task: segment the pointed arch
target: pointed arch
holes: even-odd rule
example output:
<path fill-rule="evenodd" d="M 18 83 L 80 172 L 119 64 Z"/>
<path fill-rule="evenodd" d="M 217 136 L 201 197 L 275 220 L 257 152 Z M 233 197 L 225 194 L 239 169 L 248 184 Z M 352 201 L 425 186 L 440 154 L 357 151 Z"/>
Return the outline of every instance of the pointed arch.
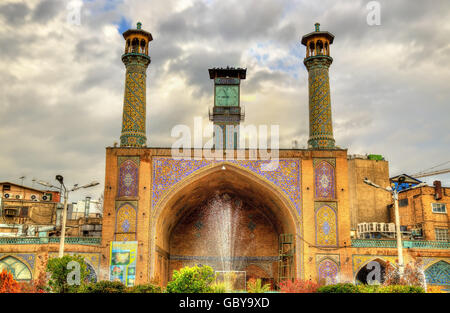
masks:
<path fill-rule="evenodd" d="M 129 202 L 123 202 L 119 207 L 116 212 L 115 234 L 116 240 L 121 241 L 128 241 L 136 239 L 137 223 L 137 211 L 135 207 Z"/>
<path fill-rule="evenodd" d="M 0 259 L 0 272 L 4 270 L 5 270 L 11 273 L 16 281 L 28 281 L 32 280 L 32 272 L 31 270 L 26 263 L 13 256 L 8 255 Z"/>
<path fill-rule="evenodd" d="M 450 264 L 447 262 L 443 260 L 439 260 L 428 267 L 425 271 L 425 275 L 427 283 L 428 284 L 444 285 L 449 286 L 450 284 Z"/>
<path fill-rule="evenodd" d="M 315 216 L 316 232 L 316 244 L 319 246 L 338 246 L 338 232 L 337 225 L 338 227 L 337 217 L 337 213 L 335 209 L 329 204 L 317 203 L 318 208 L 316 208 Z"/>
<path fill-rule="evenodd" d="M 302 246 L 298 241 L 301 233 L 301 216 L 294 203 L 282 188 L 278 186 L 268 178 L 246 167 L 239 165 L 239 161 L 229 162 L 207 162 L 201 165 L 197 163 L 195 171 L 189 168 L 188 175 L 170 185 L 169 189 L 158 189 L 159 184 L 155 178 L 154 195 L 162 190 L 159 194 L 157 202 L 153 204 L 153 209 L 150 228 L 151 232 L 149 245 L 151 248 L 149 252 L 151 258 L 157 260 L 157 252 L 163 255 L 168 253 L 169 241 L 171 231 L 182 217 L 205 200 L 212 190 L 220 190 L 231 191 L 249 198 L 257 199 L 267 206 L 267 214 L 272 214 L 279 232 L 294 234 L 297 250 L 294 263 L 294 275 L 300 277 L 300 257 Z M 152 261 L 149 267 L 150 277 L 154 276 L 157 262 Z M 164 179 L 170 179 L 170 172 L 165 173 Z M 221 169 L 224 165 L 226 170 Z"/>
<path fill-rule="evenodd" d="M 339 282 L 339 265 L 332 259 L 328 257 L 324 257 L 318 264 L 317 267 L 318 281 L 319 283 L 330 284 L 335 284 Z"/>

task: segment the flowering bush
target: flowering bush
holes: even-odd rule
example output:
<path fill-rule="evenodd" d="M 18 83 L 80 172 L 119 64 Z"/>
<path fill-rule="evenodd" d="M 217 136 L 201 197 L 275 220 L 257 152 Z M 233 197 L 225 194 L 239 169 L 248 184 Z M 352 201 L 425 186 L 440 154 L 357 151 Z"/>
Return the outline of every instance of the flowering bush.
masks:
<path fill-rule="evenodd" d="M 307 280 L 301 280 L 297 279 L 293 281 L 289 280 L 288 280 L 281 282 L 280 281 L 279 287 L 281 292 L 284 293 L 314 293 L 318 291 L 319 286 L 317 283 Z"/>
<path fill-rule="evenodd" d="M 16 281 L 14 279 L 12 274 L 8 272 L 4 269 L 0 274 L 0 293 L 20 293 L 21 291 L 20 284 Z"/>

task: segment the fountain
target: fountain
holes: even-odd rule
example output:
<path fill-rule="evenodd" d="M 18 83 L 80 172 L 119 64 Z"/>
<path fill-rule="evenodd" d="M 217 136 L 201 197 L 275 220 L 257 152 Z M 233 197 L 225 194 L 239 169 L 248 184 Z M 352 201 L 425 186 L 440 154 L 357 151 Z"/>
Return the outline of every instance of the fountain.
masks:
<path fill-rule="evenodd" d="M 241 270 L 244 266 L 245 259 L 241 256 L 237 256 L 236 253 L 245 254 L 248 250 L 250 246 L 237 246 L 240 236 L 239 231 L 244 209 L 240 199 L 233 199 L 226 193 L 221 195 L 217 194 L 208 201 L 205 213 L 205 223 L 208 230 L 208 241 L 212 244 L 210 254 L 217 256 L 218 261 L 214 267 L 217 275 L 216 281 L 227 285 L 227 291 L 236 290 L 246 290 L 246 272 Z"/>

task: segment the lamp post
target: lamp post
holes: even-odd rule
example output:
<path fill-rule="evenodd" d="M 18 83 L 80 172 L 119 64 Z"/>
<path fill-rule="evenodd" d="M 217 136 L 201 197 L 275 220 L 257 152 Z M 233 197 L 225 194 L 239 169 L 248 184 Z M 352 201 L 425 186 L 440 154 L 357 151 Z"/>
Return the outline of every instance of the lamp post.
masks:
<path fill-rule="evenodd" d="M 400 221 L 398 201 L 399 186 L 401 185 L 402 181 L 400 178 L 396 188 L 394 184 L 394 187 L 389 186 L 384 188 L 374 183 L 365 177 L 363 182 L 370 186 L 389 192 L 392 196 L 394 203 L 395 218 L 396 230 L 397 248 L 398 252 L 399 268 L 400 275 L 403 275 L 404 271 L 404 262 L 402 244 L 402 238 L 400 228 Z M 411 188 L 416 188 L 421 187 L 426 185 L 425 183 L 421 183 Z M 404 177 L 400 177 L 403 178 L 404 182 Z"/>
<path fill-rule="evenodd" d="M 69 192 L 75 191 L 82 188 L 89 188 L 98 185 L 99 183 L 94 181 L 94 182 L 82 186 L 78 186 L 78 184 L 75 184 L 73 188 L 69 189 L 65 188 L 63 176 L 59 175 L 56 175 L 56 179 L 60 184 L 64 190 L 64 202 L 61 233 L 59 250 L 59 254 L 58 257 L 63 257 L 64 253 L 65 235 L 66 231 L 67 209 Z M 49 183 L 43 181 L 39 181 L 38 183 L 45 186 L 52 188 L 59 188 L 54 186 Z"/>

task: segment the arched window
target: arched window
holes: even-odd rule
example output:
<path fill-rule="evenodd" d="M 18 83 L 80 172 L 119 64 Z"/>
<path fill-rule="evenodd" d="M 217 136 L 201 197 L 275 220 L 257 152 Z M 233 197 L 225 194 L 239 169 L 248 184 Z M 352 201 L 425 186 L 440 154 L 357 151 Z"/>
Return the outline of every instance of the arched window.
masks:
<path fill-rule="evenodd" d="M 311 56 L 314 56 L 315 54 L 315 46 L 314 42 L 311 42 L 309 46 L 310 46 L 310 50 Z"/>
<path fill-rule="evenodd" d="M 129 38 L 126 42 L 126 44 L 125 53 L 129 53 L 130 51 L 130 41 Z"/>
<path fill-rule="evenodd" d="M 6 257 L 0 260 L 0 272 L 4 270 L 5 269 L 12 274 L 15 280 L 20 281 L 30 281 L 32 278 L 32 274 L 28 267 L 22 262 L 16 258 L 11 256 Z"/>
<path fill-rule="evenodd" d="M 132 41 L 132 53 L 138 53 L 139 45 L 139 39 L 135 38 Z"/>
<path fill-rule="evenodd" d="M 145 53 L 146 41 L 142 39 L 140 43 L 140 53 L 146 54 Z"/>
<path fill-rule="evenodd" d="M 428 284 L 445 285 L 449 286 L 450 284 L 450 264 L 442 260 L 432 265 L 425 270 L 425 274 L 426 280 Z"/>
<path fill-rule="evenodd" d="M 324 46 L 322 41 L 320 40 L 318 40 L 317 42 L 316 51 L 317 49 L 316 54 L 318 55 L 322 55 L 323 53 L 323 48 Z"/>

